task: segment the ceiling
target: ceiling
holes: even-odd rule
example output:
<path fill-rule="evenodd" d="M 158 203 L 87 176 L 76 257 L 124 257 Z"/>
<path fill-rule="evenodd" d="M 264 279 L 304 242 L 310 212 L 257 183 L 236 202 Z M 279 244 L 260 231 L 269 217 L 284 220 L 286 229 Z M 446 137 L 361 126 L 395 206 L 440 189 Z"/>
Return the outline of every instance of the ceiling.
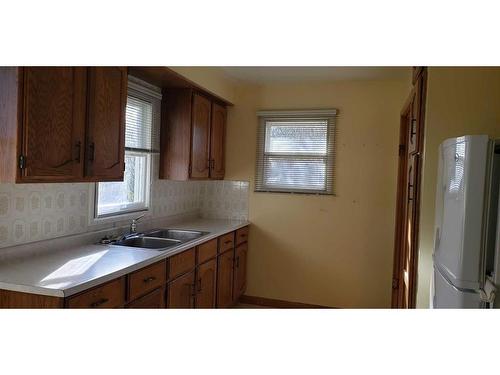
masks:
<path fill-rule="evenodd" d="M 282 83 L 289 82 L 333 81 L 352 80 L 370 80 L 393 79 L 410 79 L 411 67 L 276 67 L 220 67 L 227 76 L 235 80 L 258 84 L 273 82 L 278 82 Z"/>

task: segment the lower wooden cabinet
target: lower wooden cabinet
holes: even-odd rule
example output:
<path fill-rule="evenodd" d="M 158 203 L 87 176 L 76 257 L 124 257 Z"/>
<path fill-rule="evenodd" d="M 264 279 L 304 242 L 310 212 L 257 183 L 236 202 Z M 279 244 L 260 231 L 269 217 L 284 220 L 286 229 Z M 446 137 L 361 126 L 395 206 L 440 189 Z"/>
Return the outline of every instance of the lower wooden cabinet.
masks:
<path fill-rule="evenodd" d="M 167 308 L 194 308 L 195 290 L 195 273 L 196 272 L 192 271 L 182 276 L 181 276 L 167 284 Z"/>
<path fill-rule="evenodd" d="M 121 307 L 125 302 L 125 279 L 123 277 L 109 282 L 97 287 L 78 294 L 69 298 L 67 301 L 67 307 L 72 308 L 112 308 Z"/>
<path fill-rule="evenodd" d="M 233 303 L 232 290 L 233 292 L 233 251 L 227 251 L 219 256 L 218 260 L 217 287 L 217 307 L 222 308 L 230 307 Z"/>
<path fill-rule="evenodd" d="M 214 308 L 216 301 L 216 294 L 217 262 L 215 258 L 199 266 L 196 271 L 196 289 L 195 308 Z"/>
<path fill-rule="evenodd" d="M 140 298 L 128 304 L 125 308 L 133 308 L 137 309 L 146 308 L 152 309 L 153 308 L 165 308 L 165 295 L 164 288 L 159 288 Z"/>
<path fill-rule="evenodd" d="M 233 301 L 237 302 L 244 292 L 246 288 L 246 267 L 247 259 L 248 245 L 246 242 L 237 246 L 235 250 L 234 267 L 234 278 Z"/>

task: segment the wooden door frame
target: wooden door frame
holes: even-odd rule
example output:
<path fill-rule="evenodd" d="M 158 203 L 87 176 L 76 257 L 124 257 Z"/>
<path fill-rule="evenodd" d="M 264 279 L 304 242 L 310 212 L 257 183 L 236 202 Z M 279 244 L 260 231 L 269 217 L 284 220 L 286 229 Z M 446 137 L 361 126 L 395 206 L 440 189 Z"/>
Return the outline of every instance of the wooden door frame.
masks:
<path fill-rule="evenodd" d="M 402 289 L 403 281 L 400 273 L 404 256 L 405 227 L 406 223 L 407 194 L 408 174 L 407 176 L 408 148 L 408 127 L 412 101 L 415 94 L 419 96 L 419 106 L 418 110 L 419 120 L 419 138 L 417 141 L 417 154 L 418 160 L 416 172 L 416 181 L 418 181 L 414 195 L 415 213 L 415 222 L 413 230 L 413 244 L 410 257 L 411 261 L 409 272 L 410 273 L 408 286 L 409 300 L 408 308 L 416 308 L 416 300 L 418 269 L 418 254 L 421 186 L 422 178 L 422 162 L 425 126 L 425 113 L 427 78 L 427 69 L 424 67 L 414 67 L 412 81 L 413 87 L 400 114 L 400 137 L 398 153 L 398 167 L 397 194 L 395 224 L 394 253 L 392 285 L 392 295 L 391 308 L 402 308 Z"/>

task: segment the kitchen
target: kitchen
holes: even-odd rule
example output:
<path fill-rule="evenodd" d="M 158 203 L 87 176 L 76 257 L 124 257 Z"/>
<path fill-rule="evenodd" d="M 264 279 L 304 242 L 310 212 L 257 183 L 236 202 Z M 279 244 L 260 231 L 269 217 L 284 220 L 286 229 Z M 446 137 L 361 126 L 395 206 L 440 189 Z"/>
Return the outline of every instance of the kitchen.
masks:
<path fill-rule="evenodd" d="M 424 2 L 382 6 L 384 2 L 350 2 L 351 8 L 335 2 L 282 3 L 186 2 L 34 2 L 2 4 L 0 74 L 0 346 L 2 374 L 131 373 L 330 373 L 340 368 L 342 373 L 475 373 L 496 357 L 500 240 L 500 70 L 498 66 L 496 9 L 454 3 L 452 8 Z"/>

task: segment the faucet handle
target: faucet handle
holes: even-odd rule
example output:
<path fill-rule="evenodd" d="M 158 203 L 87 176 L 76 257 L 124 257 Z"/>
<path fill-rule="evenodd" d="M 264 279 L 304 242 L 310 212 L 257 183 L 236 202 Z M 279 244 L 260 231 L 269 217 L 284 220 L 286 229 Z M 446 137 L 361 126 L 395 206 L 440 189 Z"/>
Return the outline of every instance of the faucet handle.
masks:
<path fill-rule="evenodd" d="M 133 219 L 132 222 L 137 222 L 141 219 L 147 214 L 145 213 L 141 214 L 143 215 L 138 216 L 138 217 Z"/>

